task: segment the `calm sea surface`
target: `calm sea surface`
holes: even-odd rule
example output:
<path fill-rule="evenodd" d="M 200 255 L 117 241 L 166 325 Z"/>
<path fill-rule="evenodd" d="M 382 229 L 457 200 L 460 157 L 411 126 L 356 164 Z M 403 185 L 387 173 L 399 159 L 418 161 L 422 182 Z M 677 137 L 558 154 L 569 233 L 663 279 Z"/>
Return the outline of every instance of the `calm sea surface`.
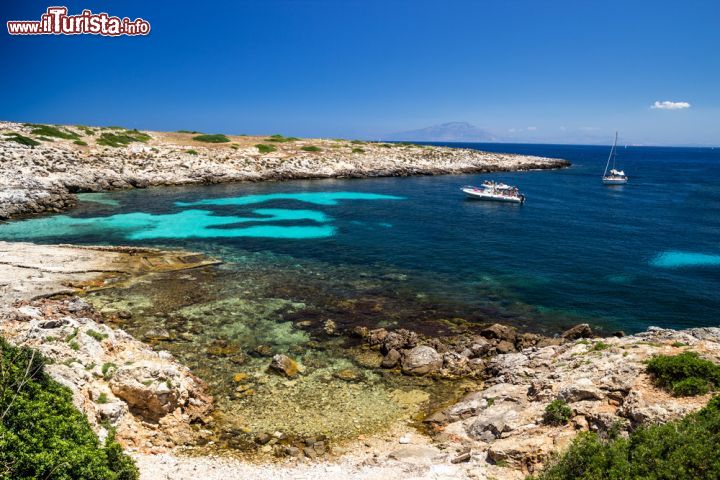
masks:
<path fill-rule="evenodd" d="M 288 288 L 282 295 L 295 296 L 310 274 L 321 277 L 330 291 L 352 283 L 353 277 L 393 279 L 376 287 L 445 307 L 442 312 L 477 320 L 497 318 L 540 331 L 555 331 L 573 322 L 588 321 L 606 330 L 638 331 L 652 325 L 668 327 L 718 326 L 720 308 L 720 149 L 620 147 L 617 161 L 631 178 L 627 186 L 606 187 L 600 181 L 609 149 L 605 147 L 544 145 L 456 144 L 468 148 L 566 158 L 574 164 L 565 170 L 479 175 L 349 180 L 327 180 L 150 189 L 83 195 L 80 206 L 68 214 L 0 224 L 0 239 L 60 242 L 180 246 L 215 254 L 240 268 L 248 268 L 247 259 L 273 266 Z M 486 178 L 517 185 L 528 199 L 523 206 L 465 200 L 458 187 L 478 183 Z"/>

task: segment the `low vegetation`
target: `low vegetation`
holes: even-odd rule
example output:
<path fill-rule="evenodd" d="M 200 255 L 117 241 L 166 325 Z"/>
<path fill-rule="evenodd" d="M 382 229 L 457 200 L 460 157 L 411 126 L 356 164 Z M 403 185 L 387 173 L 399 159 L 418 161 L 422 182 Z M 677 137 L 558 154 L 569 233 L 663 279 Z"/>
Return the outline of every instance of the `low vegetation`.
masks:
<path fill-rule="evenodd" d="M 34 135 L 72 140 L 76 140 L 80 138 L 78 134 L 69 130 L 65 128 L 61 128 L 49 125 L 38 125 L 28 124 L 27 126 L 32 127 L 31 133 Z"/>
<path fill-rule="evenodd" d="M 647 368 L 648 373 L 652 376 L 657 385 L 669 391 L 677 396 L 687 396 L 703 394 L 720 386 L 720 366 L 708 360 L 701 358 L 696 352 L 684 352 L 675 356 L 657 355 L 648 361 Z"/>
<path fill-rule="evenodd" d="M 356 148 L 352 148 L 352 153 L 365 153 L 365 150 L 362 148 L 354 147 Z"/>
<path fill-rule="evenodd" d="M 198 154 L 198 152 L 196 150 L 190 149 L 185 152 L 190 155 L 197 156 Z"/>
<path fill-rule="evenodd" d="M 557 426 L 566 424 L 570 419 L 573 412 L 567 403 L 559 399 L 553 401 L 546 407 L 543 419 L 544 423 L 550 425 Z"/>
<path fill-rule="evenodd" d="M 76 125 L 75 127 L 86 135 L 89 136 L 94 136 L 95 134 L 95 130 L 87 126 L 81 125 Z"/>
<path fill-rule="evenodd" d="M 183 130 L 178 130 L 177 133 L 192 134 L 201 134 L 202 132 L 197 131 Z"/>
<path fill-rule="evenodd" d="M 323 150 L 319 147 L 311 145 L 312 146 L 305 146 L 301 147 L 301 150 L 308 152 L 319 152 Z"/>
<path fill-rule="evenodd" d="M 201 142 L 210 143 L 225 143 L 230 142 L 229 138 L 223 134 L 204 134 L 193 137 L 193 140 Z"/>
<path fill-rule="evenodd" d="M 661 425 L 651 425 L 638 428 L 626 438 L 611 434 L 607 440 L 594 433 L 582 433 L 573 442 L 567 451 L 550 463 L 549 467 L 532 479 L 539 480 L 625 480 L 631 479 L 654 480 L 668 479 L 689 480 L 715 479 L 720 478 L 720 422 L 720 397 L 714 397 L 703 409 L 680 420 Z"/>
<path fill-rule="evenodd" d="M 76 145 L 82 146 L 86 146 L 88 145 L 85 141 L 81 140 L 76 140 L 72 142 Z"/>
<path fill-rule="evenodd" d="M 27 348 L 16 348 L 0 338 L 0 478 L 15 479 L 48 478 L 65 480 L 81 478 L 91 480 L 131 480 L 139 478 L 138 472 L 131 459 L 125 455 L 111 433 L 102 445 L 83 414 L 73 407 L 71 392 L 50 378 L 44 370 L 45 361 L 39 353 Z"/>
<path fill-rule="evenodd" d="M 122 147 L 134 142 L 146 142 L 151 138 L 149 135 L 137 130 L 126 130 L 122 133 L 112 133 L 106 132 L 102 133 L 96 142 L 99 145 L 113 147 Z"/>
<path fill-rule="evenodd" d="M 299 138 L 293 137 L 285 137 L 281 135 L 277 134 L 275 134 L 265 139 L 266 141 L 271 142 L 281 143 L 297 141 L 298 139 Z"/>
<path fill-rule="evenodd" d="M 17 133 L 13 133 L 11 134 L 6 134 L 5 140 L 32 147 L 40 145 L 40 142 L 28 137 L 21 135 Z"/>
<path fill-rule="evenodd" d="M 261 154 L 273 152 L 276 150 L 276 147 L 272 145 L 260 144 L 256 144 L 255 146 Z"/>

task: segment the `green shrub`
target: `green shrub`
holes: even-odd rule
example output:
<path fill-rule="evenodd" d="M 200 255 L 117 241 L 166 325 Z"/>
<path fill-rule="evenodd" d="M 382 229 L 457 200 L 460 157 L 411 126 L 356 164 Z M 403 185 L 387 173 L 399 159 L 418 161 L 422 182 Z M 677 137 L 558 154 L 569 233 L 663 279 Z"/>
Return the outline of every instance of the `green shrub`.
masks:
<path fill-rule="evenodd" d="M 705 393 L 711 389 L 720 386 L 720 366 L 708 360 L 701 358 L 696 352 L 684 352 L 675 356 L 657 355 L 650 359 L 647 364 L 647 371 L 653 378 L 656 384 L 678 396 L 695 395 Z"/>
<path fill-rule="evenodd" d="M 349 143 L 354 144 L 362 144 L 366 143 L 366 142 L 359 140 L 353 140 Z"/>
<path fill-rule="evenodd" d="M 601 351 L 610 348 L 610 345 L 602 341 L 594 342 L 591 348 L 590 351 Z"/>
<path fill-rule="evenodd" d="M 109 380 L 112 376 L 112 375 L 117 368 L 116 364 L 111 362 L 107 362 L 102 365 L 101 370 L 102 375 L 105 380 Z"/>
<path fill-rule="evenodd" d="M 546 406 L 543 420 L 545 424 L 557 426 L 566 424 L 572 416 L 572 410 L 567 403 L 560 399 L 556 399 Z"/>
<path fill-rule="evenodd" d="M 316 146 L 304 146 L 300 148 L 302 149 L 301 150 L 309 152 L 320 152 L 322 149 Z"/>
<path fill-rule="evenodd" d="M 79 140 L 74 140 L 73 143 L 80 146 L 86 146 L 88 145 L 85 141 Z"/>
<path fill-rule="evenodd" d="M 35 135 L 39 135 L 41 136 L 75 140 L 79 139 L 79 135 L 66 129 L 53 126 L 49 125 L 27 125 L 32 127 L 31 133 Z"/>
<path fill-rule="evenodd" d="M 360 148 L 354 147 L 356 148 L 352 148 L 352 153 L 363 153 L 366 151 L 362 148 Z"/>
<path fill-rule="evenodd" d="M 192 139 L 200 142 L 211 143 L 225 143 L 230 142 L 230 139 L 223 134 L 204 134 L 193 137 Z"/>
<path fill-rule="evenodd" d="M 271 142 L 282 143 L 296 141 L 299 139 L 295 137 L 285 137 L 281 135 L 277 134 L 275 134 L 265 139 L 266 141 Z"/>
<path fill-rule="evenodd" d="M 103 333 L 101 333 L 91 329 L 88 329 L 86 332 L 87 335 L 93 338 L 99 342 L 100 342 L 108 337 L 108 335 Z"/>
<path fill-rule="evenodd" d="M 107 395 L 105 392 L 101 392 L 98 397 L 96 401 L 96 403 L 101 404 L 106 404 L 108 401 Z"/>
<path fill-rule="evenodd" d="M 198 152 L 196 150 L 190 149 L 186 151 L 186 153 L 192 155 L 197 156 L 198 154 Z"/>
<path fill-rule="evenodd" d="M 691 377 L 672 383 L 672 394 L 675 396 L 694 396 L 708 393 L 711 387 L 710 383 L 706 380 L 696 377 Z"/>
<path fill-rule="evenodd" d="M 703 409 L 680 420 L 661 425 L 652 425 L 641 427 L 631 433 L 628 439 L 615 437 L 604 440 L 594 433 L 582 433 L 572 443 L 568 450 L 554 459 L 544 471 L 534 478 L 538 480 L 623 480 L 627 479 L 660 480 L 689 480 L 716 479 L 720 477 L 720 399 L 716 396 Z"/>
<path fill-rule="evenodd" d="M 99 139 L 95 142 L 99 145 L 114 147 L 119 147 L 126 146 L 134 142 L 141 142 L 143 143 L 147 141 L 152 137 L 136 130 L 118 133 L 119 134 L 105 132 L 101 134 Z"/>
<path fill-rule="evenodd" d="M 40 354 L 27 348 L 16 348 L 0 338 L 0 467 L 0 479 L 41 479 L 133 480 L 139 477 L 138 472 L 131 459 L 123 453 L 112 433 L 102 447 L 84 415 L 73 407 L 71 391 L 51 379 L 44 371 L 45 362 Z"/>
<path fill-rule="evenodd" d="M 6 140 L 32 147 L 39 145 L 41 143 L 33 139 L 16 133 L 6 134 Z"/>
<path fill-rule="evenodd" d="M 81 131 L 86 135 L 90 136 L 94 136 L 95 135 L 95 131 L 91 128 L 86 126 L 81 125 L 77 125 L 74 127 L 78 129 Z"/>
<path fill-rule="evenodd" d="M 268 153 L 272 152 L 276 150 L 276 147 L 272 145 L 260 144 L 256 144 L 255 146 L 261 154 L 262 153 Z"/>
<path fill-rule="evenodd" d="M 183 130 L 178 130 L 177 133 L 194 134 L 200 134 L 202 133 L 197 131 Z"/>

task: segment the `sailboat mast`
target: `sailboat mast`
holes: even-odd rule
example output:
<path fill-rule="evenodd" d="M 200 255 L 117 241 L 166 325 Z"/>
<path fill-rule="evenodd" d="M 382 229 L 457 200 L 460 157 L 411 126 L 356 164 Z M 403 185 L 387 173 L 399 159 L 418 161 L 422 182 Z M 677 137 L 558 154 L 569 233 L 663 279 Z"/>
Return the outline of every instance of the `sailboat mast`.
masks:
<path fill-rule="evenodd" d="M 607 175 L 607 171 L 610 163 L 611 158 L 613 161 L 613 169 L 615 169 L 615 161 L 614 156 L 617 143 L 618 133 L 617 131 L 616 131 L 614 143 L 611 149 L 606 166 L 605 171 L 603 176 L 605 177 Z"/>

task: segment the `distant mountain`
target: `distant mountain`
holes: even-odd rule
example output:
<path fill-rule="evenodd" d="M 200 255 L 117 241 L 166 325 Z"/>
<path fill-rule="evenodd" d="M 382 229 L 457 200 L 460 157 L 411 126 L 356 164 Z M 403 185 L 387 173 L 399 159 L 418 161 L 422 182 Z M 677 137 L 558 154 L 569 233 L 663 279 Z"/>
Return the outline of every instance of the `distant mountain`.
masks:
<path fill-rule="evenodd" d="M 489 131 L 479 128 L 467 122 L 449 122 L 420 129 L 390 134 L 385 136 L 383 140 L 404 141 L 426 141 L 449 142 L 485 142 L 497 140 L 495 136 Z"/>

